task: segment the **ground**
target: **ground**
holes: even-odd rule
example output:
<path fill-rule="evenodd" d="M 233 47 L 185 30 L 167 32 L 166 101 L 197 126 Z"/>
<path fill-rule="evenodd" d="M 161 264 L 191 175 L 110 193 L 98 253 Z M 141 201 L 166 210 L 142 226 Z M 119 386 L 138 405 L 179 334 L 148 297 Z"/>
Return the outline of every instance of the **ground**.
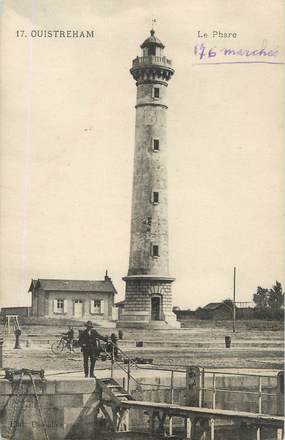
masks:
<path fill-rule="evenodd" d="M 276 397 L 276 382 L 278 370 L 283 369 L 283 332 L 281 323 L 253 322 L 239 322 L 235 333 L 232 332 L 232 322 L 188 322 L 186 327 L 179 330 L 148 331 L 136 330 L 123 330 L 123 339 L 119 341 L 119 348 L 130 358 L 152 359 L 153 363 L 161 366 L 156 371 L 146 365 L 136 368 L 131 365 L 129 381 L 127 364 L 117 364 L 112 376 L 110 361 L 97 361 L 96 381 L 91 378 L 85 379 L 82 370 L 82 356 L 78 348 L 73 354 L 67 350 L 59 354 L 54 354 L 51 350 L 51 344 L 59 338 L 62 333 L 67 331 L 67 326 L 58 324 L 52 326 L 22 325 L 21 349 L 14 349 L 15 339 L 14 334 L 4 334 L 3 361 L 3 368 L 28 369 L 45 369 L 46 383 L 54 383 L 54 392 L 59 389 L 59 395 L 64 391 L 64 396 L 58 396 L 57 405 L 64 404 L 63 419 L 55 424 L 56 434 L 55 438 L 59 438 L 57 430 L 63 425 L 66 429 L 65 418 L 71 420 L 77 430 L 74 417 L 82 413 L 86 416 L 86 409 L 73 403 L 73 392 L 80 387 L 80 393 L 87 387 L 89 393 L 104 379 L 112 377 L 127 391 L 129 382 L 131 395 L 138 400 L 156 402 L 172 402 L 185 405 L 185 372 L 180 366 L 192 365 L 205 367 L 203 378 L 204 390 L 200 397 L 204 399 L 204 406 L 212 408 L 214 400 L 217 408 L 257 412 L 259 408 L 259 390 L 262 383 L 262 399 L 261 408 L 267 414 L 276 414 L 280 404 Z M 249 431 L 246 424 L 246 437 L 240 427 L 215 423 L 215 439 L 235 439 L 256 438 L 256 427 Z M 148 421 L 142 413 L 133 411 L 131 417 L 132 429 L 145 430 Z M 276 429 L 269 434 L 263 429 L 261 439 L 276 439 Z M 102 335 L 109 335 L 114 332 L 119 333 L 116 329 L 97 328 Z M 225 336 L 230 336 L 232 340 L 231 348 L 225 348 Z M 50 400 L 48 399 L 44 408 L 45 414 L 50 414 Z M 81 433 L 86 424 L 86 418 L 79 425 Z M 107 439 L 113 438 L 108 431 L 105 436 L 98 436 Z M 61 408 L 55 406 L 55 414 L 60 414 Z M 166 371 L 170 364 L 176 372 Z M 79 325 L 75 330 L 75 337 L 78 337 Z M 170 390 L 170 385 L 174 386 L 172 394 Z M 213 382 L 217 393 L 212 390 Z M 173 427 L 179 429 L 179 423 Z M 1 371 L 2 379 L 5 373 Z M 31 418 L 33 422 L 34 413 Z"/>
<path fill-rule="evenodd" d="M 259 323 L 250 322 L 238 323 L 236 333 L 232 333 L 231 323 L 227 322 L 214 323 L 208 322 L 200 322 L 190 323 L 188 328 L 183 328 L 179 330 L 159 330 L 155 331 L 139 330 L 123 330 L 123 338 L 119 343 L 120 348 L 130 357 L 151 358 L 155 364 L 172 365 L 196 365 L 209 368 L 250 368 L 283 369 L 283 332 L 281 323 Z M 3 350 L 3 368 L 24 368 L 67 371 L 82 371 L 82 360 L 80 350 L 76 348 L 75 353 L 64 352 L 56 355 L 50 350 L 51 343 L 57 339 L 61 333 L 67 330 L 66 326 L 52 326 L 26 325 L 22 327 L 21 344 L 21 349 L 14 349 L 14 335 L 6 335 Z M 232 340 L 231 348 L 225 348 L 224 337 L 230 335 Z M 118 330 L 101 328 L 100 333 L 104 335 L 109 335 Z M 108 367 L 109 362 L 98 361 L 97 368 Z M 136 342 L 143 342 L 143 347 L 136 347 Z M 78 328 L 75 328 L 75 338 L 78 334 Z"/>

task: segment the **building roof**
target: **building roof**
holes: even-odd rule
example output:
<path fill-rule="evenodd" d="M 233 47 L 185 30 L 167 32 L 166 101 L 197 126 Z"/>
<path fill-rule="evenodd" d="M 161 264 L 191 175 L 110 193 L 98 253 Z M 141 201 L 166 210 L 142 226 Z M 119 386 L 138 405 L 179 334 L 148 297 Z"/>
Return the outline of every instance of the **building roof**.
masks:
<path fill-rule="evenodd" d="M 203 309 L 208 310 L 215 310 L 221 306 L 221 305 L 225 305 L 224 304 L 223 302 L 219 302 L 217 303 L 210 303 L 203 307 Z"/>
<path fill-rule="evenodd" d="M 32 280 L 29 290 L 31 293 L 35 288 L 40 287 L 45 291 L 65 291 L 88 292 L 117 293 L 117 292 L 110 278 L 108 276 L 107 279 L 101 281 L 87 280 L 70 280 L 48 279 L 42 279 Z"/>
<path fill-rule="evenodd" d="M 125 300 L 121 300 L 123 301 L 116 302 L 115 305 L 116 307 L 120 306 L 124 306 L 125 304 Z"/>
<path fill-rule="evenodd" d="M 155 36 L 155 31 L 152 29 L 150 32 L 151 36 L 146 39 L 140 47 L 143 49 L 144 47 L 153 46 L 155 46 L 154 45 L 162 48 L 163 49 L 165 47 L 161 41 Z"/>

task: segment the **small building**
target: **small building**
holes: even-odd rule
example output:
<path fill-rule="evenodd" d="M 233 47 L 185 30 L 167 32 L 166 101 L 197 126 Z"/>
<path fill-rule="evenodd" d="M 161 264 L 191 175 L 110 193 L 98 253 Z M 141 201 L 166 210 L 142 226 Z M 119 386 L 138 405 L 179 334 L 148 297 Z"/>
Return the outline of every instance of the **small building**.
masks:
<path fill-rule="evenodd" d="M 113 320 L 114 312 L 114 297 L 117 292 L 111 280 L 106 271 L 105 279 L 100 281 L 86 280 L 33 279 L 29 289 L 32 294 L 32 316 L 52 318 L 71 318 L 79 320 Z"/>
<path fill-rule="evenodd" d="M 202 316 L 202 319 L 225 320 L 227 320 L 232 319 L 233 313 L 231 305 L 228 304 L 224 302 L 218 302 L 216 303 L 210 303 L 203 307 L 202 310 L 200 308 L 200 312 Z"/>
<path fill-rule="evenodd" d="M 29 317 L 31 314 L 31 307 L 25 306 L 17 306 L 13 307 L 2 307 L 1 310 L 1 315 L 4 316 L 11 315 L 15 315 L 23 317 Z"/>
<path fill-rule="evenodd" d="M 193 319 L 197 319 L 196 312 L 194 311 L 189 310 L 191 309 L 186 310 L 182 310 L 178 308 L 173 308 L 173 312 L 176 314 L 178 322 L 179 321 L 183 321 Z"/>
<path fill-rule="evenodd" d="M 120 301 L 115 303 L 115 308 L 116 306 L 118 319 L 120 321 L 122 318 L 123 311 L 125 306 L 125 300 Z"/>

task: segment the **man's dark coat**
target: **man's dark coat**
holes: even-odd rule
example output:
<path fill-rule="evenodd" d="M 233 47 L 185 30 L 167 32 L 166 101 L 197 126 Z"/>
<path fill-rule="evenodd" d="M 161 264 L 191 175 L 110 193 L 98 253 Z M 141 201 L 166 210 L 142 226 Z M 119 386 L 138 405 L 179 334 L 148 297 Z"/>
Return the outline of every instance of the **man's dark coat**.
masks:
<path fill-rule="evenodd" d="M 90 336 L 87 329 L 83 331 L 82 331 L 79 336 L 79 344 L 81 347 L 81 351 L 84 352 L 95 355 L 97 355 L 101 352 L 100 345 L 100 340 L 106 341 L 109 339 L 106 337 L 104 337 L 99 334 L 95 329 L 91 329 L 90 334 Z"/>

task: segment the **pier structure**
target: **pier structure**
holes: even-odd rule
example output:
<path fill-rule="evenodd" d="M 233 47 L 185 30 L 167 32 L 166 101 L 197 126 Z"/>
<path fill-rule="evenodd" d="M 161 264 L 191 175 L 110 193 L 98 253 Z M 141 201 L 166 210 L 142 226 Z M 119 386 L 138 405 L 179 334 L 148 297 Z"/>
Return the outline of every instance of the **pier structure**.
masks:
<path fill-rule="evenodd" d="M 117 438 L 144 439 L 171 438 L 176 439 L 185 438 L 193 440 L 216 440 L 221 429 L 226 432 L 226 438 L 241 440 L 283 439 L 284 429 L 284 405 L 283 371 L 274 377 L 258 375 L 253 372 L 242 374 L 239 381 L 234 372 L 216 371 L 206 371 L 193 366 L 183 370 L 172 367 L 165 368 L 151 365 L 138 365 L 131 359 L 126 357 L 119 362 L 110 354 L 110 369 L 97 370 L 97 379 L 88 378 L 84 379 L 81 374 L 74 372 L 48 372 L 23 369 L 19 370 L 7 369 L 0 371 L 0 422 L 2 438 L 10 438 L 20 440 L 24 438 L 50 440 L 55 440 L 79 438 L 83 440 L 90 440 L 94 438 L 111 439 Z M 219 407 L 218 393 L 228 393 L 229 405 L 230 409 Z M 259 385 L 258 390 L 253 391 L 252 386 L 240 388 L 254 373 Z M 236 404 L 253 407 L 255 399 L 258 405 L 259 412 L 236 410 Z M 212 387 L 205 379 L 205 373 L 212 373 Z M 211 393 L 212 397 L 211 402 L 207 401 L 203 392 Z M 167 386 L 165 381 L 166 375 L 170 375 L 170 382 Z M 275 384 L 269 390 L 268 385 L 273 379 Z M 228 375 L 230 380 L 217 380 Z M 154 380 L 157 369 L 159 383 Z M 177 387 L 176 375 L 182 385 Z M 270 407 L 270 412 L 264 412 L 264 408 Z M 142 372 L 146 380 L 139 379 Z M 186 399 L 182 401 L 178 398 L 186 395 Z M 239 394 L 238 401 L 232 398 Z"/>
<path fill-rule="evenodd" d="M 111 377 L 97 379 L 96 389 L 98 402 L 96 417 L 103 415 L 107 432 L 114 433 L 114 438 L 122 431 L 131 433 L 129 422 L 132 412 L 140 412 L 140 424 L 144 426 L 145 439 L 168 438 L 181 438 L 181 421 L 180 425 L 180 435 L 174 432 L 173 419 L 182 421 L 184 428 L 183 438 L 193 440 L 215 440 L 216 428 L 230 429 L 226 435 L 233 439 L 241 440 L 261 440 L 266 437 L 261 434 L 270 435 L 272 439 L 283 440 L 284 430 L 284 372 L 279 372 L 276 377 L 277 390 L 276 399 L 274 406 L 278 415 L 266 414 L 262 412 L 264 405 L 264 397 L 274 395 L 265 391 L 264 380 L 266 376 L 255 376 L 258 381 L 258 391 L 237 389 L 227 389 L 219 388 L 218 378 L 221 373 L 229 377 L 231 383 L 235 373 L 227 372 L 210 371 L 197 367 L 190 367 L 180 370 L 173 368 L 164 369 L 158 366 L 154 367 L 150 366 L 142 367 L 150 370 L 155 369 L 159 371 L 170 372 L 171 376 L 169 390 L 170 401 L 166 402 L 145 401 L 141 392 L 144 384 L 137 381 L 131 374 L 131 369 L 135 367 L 130 358 L 126 357 L 126 367 L 121 367 L 126 373 L 122 386 L 114 377 L 114 371 L 113 366 L 116 360 L 112 359 Z M 245 395 L 256 396 L 257 400 L 258 413 L 249 411 L 238 411 L 234 409 L 226 409 L 217 407 L 216 396 L 218 392 L 227 393 L 237 393 L 243 403 Z M 184 404 L 174 402 L 175 387 L 174 382 L 174 374 L 185 372 L 185 395 Z M 242 383 L 256 374 L 252 372 L 238 374 Z M 212 395 L 211 408 L 205 400 L 205 393 L 210 391 Z M 205 377 L 206 373 L 210 373 L 212 385 L 207 387 Z M 132 394 L 130 385 L 132 380 L 136 383 L 136 391 Z M 145 386 L 155 386 L 146 382 Z M 271 404 L 271 411 L 275 410 Z"/>
<path fill-rule="evenodd" d="M 178 439 L 187 438 L 194 440 L 210 440 L 224 438 L 235 440 L 283 440 L 284 408 L 284 371 L 282 371 L 282 362 L 268 364 L 265 369 L 262 361 L 254 368 L 227 368 L 225 360 L 230 350 L 233 360 L 238 354 L 252 352 L 255 356 L 260 354 L 260 348 L 252 346 L 240 348 L 236 340 L 237 347 L 229 349 L 216 347 L 212 353 L 208 345 L 202 348 L 203 352 L 219 354 L 224 360 L 224 366 L 208 367 L 191 366 L 191 359 L 186 367 L 178 358 L 176 364 L 168 365 L 148 357 L 143 355 L 153 342 L 144 339 L 128 341 L 124 339 L 103 352 L 104 362 L 98 362 L 95 379 L 85 378 L 81 368 L 77 371 L 38 371 L 23 369 L 15 371 L 6 367 L 14 361 L 14 368 L 19 368 L 20 362 L 26 363 L 19 351 L 13 349 L 13 340 L 6 337 L 4 347 L 4 367 L 0 371 L 0 431 L 3 439 L 10 438 L 16 440 L 29 439 L 58 440 L 78 438 L 82 440 L 122 438 L 134 440 L 152 438 Z M 36 349 L 29 354 L 35 356 L 44 341 L 38 339 L 29 346 L 29 351 L 37 343 Z M 156 340 L 156 349 L 163 349 L 164 340 Z M 279 353 L 266 346 L 264 353 Z M 258 343 L 264 348 L 264 342 L 260 337 Z M 185 343 L 179 348 L 186 353 Z M 171 336 L 166 344 L 171 344 Z"/>
<path fill-rule="evenodd" d="M 256 433 L 255 440 L 261 440 L 261 431 L 265 428 L 270 428 L 276 431 L 276 440 L 283 440 L 284 417 L 256 414 L 245 412 L 228 410 L 194 407 L 167 403 L 143 401 L 137 401 L 127 392 L 123 390 L 113 379 L 100 379 L 98 382 L 100 397 L 100 403 L 97 410 L 101 410 L 105 417 L 107 427 L 112 432 L 118 433 L 122 431 L 129 431 L 128 422 L 129 411 L 134 410 L 139 410 L 149 417 L 148 428 L 145 433 L 149 435 L 151 439 L 160 438 L 173 438 L 173 430 L 172 419 L 175 417 L 183 420 L 185 429 L 185 433 L 184 438 L 192 440 L 215 440 L 215 420 L 223 421 L 235 424 L 237 429 L 245 429 L 251 436 L 254 429 Z M 253 439 L 255 437 L 241 437 L 244 439 L 249 438 Z M 107 411 L 111 408 L 111 412 Z"/>

